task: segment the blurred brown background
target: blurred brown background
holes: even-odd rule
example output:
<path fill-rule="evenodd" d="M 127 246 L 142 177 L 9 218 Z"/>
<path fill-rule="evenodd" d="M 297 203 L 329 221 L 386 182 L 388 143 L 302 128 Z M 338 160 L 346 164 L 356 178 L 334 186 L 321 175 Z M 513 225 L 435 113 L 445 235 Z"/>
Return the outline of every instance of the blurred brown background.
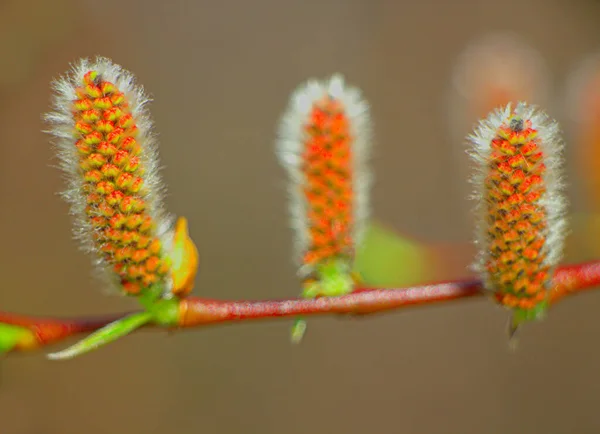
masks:
<path fill-rule="evenodd" d="M 152 110 L 160 136 L 164 179 L 169 187 L 168 208 L 188 218 L 203 261 L 195 292 L 208 297 L 253 298 L 296 296 L 299 290 L 290 258 L 291 240 L 286 207 L 285 178 L 273 154 L 274 131 L 292 88 L 311 76 L 322 77 L 338 71 L 363 90 L 372 107 L 377 141 L 373 162 L 377 179 L 372 198 L 375 217 L 425 244 L 456 245 L 440 278 L 468 276 L 472 220 L 462 151 L 449 123 L 448 96 L 456 60 L 468 45 L 491 32 L 513 30 L 545 58 L 550 86 L 545 108 L 569 127 L 563 103 L 564 84 L 576 64 L 600 47 L 600 3 L 592 0 L 421 1 L 349 0 L 160 1 L 0 0 L 0 226 L 1 310 L 35 314 L 76 315 L 126 310 L 135 306 L 131 300 L 103 296 L 101 285 L 90 277 L 90 261 L 71 239 L 67 207 L 56 194 L 63 186 L 39 115 L 48 109 L 49 83 L 79 57 L 103 54 L 135 73 L 155 99 Z M 306 339 L 299 348 L 289 344 L 289 320 L 222 327 L 177 334 L 139 333 L 77 360 L 51 363 L 39 353 L 2 360 L 0 392 L 0 434 L 201 433 L 288 434 L 379 433 L 595 433 L 599 432 L 600 295 L 592 293 L 571 299 L 552 311 L 545 323 L 526 327 L 516 354 L 508 350 L 505 337 L 506 313 L 482 299 L 441 308 L 418 309 L 357 321 L 328 318 L 310 320 Z M 582 221 L 588 217 L 581 172 L 570 145 L 567 155 L 573 225 L 566 262 L 600 256 Z"/>

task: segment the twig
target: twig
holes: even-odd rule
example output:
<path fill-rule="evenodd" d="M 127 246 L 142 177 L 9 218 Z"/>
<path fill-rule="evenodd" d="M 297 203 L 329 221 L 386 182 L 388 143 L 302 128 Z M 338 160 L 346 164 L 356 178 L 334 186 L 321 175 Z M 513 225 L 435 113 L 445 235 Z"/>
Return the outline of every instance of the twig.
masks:
<path fill-rule="evenodd" d="M 178 329 L 182 329 L 228 322 L 286 317 L 332 314 L 370 314 L 416 306 L 437 304 L 486 295 L 479 280 L 473 279 L 428 284 L 414 287 L 386 289 L 376 288 L 359 288 L 349 295 L 314 299 L 248 300 L 216 300 L 192 297 L 180 301 Z M 12 349 L 12 353 L 30 350 L 56 343 L 69 337 L 95 331 L 111 322 L 123 317 L 131 312 L 101 317 L 68 319 L 31 317 L 0 312 L 0 323 L 24 327 L 33 333 L 35 341 L 17 345 Z M 554 278 L 554 286 L 551 291 L 551 303 L 555 303 L 564 296 L 579 293 L 600 285 L 600 260 L 560 267 L 556 271 Z"/>

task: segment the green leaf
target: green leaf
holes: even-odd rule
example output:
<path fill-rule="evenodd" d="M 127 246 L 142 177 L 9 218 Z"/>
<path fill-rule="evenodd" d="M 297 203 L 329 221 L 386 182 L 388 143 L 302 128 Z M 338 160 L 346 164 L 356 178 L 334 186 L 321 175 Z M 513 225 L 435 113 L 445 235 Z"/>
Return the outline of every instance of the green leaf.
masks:
<path fill-rule="evenodd" d="M 430 261 L 427 250 L 419 243 L 406 237 L 401 236 L 377 223 L 372 221 L 366 232 L 361 247 L 357 253 L 354 266 L 355 271 L 359 273 L 367 285 L 377 287 L 384 287 L 416 284 L 429 278 L 427 265 Z"/>
<path fill-rule="evenodd" d="M 4 323 L 0 323 L 0 354 L 9 352 L 20 342 L 29 338 L 32 338 L 32 332 L 28 328 Z"/>

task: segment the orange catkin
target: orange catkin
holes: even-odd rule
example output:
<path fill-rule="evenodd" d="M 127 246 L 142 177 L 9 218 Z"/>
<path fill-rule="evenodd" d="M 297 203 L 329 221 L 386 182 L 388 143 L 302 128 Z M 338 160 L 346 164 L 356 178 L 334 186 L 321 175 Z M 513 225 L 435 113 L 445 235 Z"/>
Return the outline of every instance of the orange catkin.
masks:
<path fill-rule="evenodd" d="M 557 124 L 535 108 L 520 102 L 514 109 L 509 105 L 490 114 L 486 120 L 481 121 L 475 133 L 469 138 L 474 147 L 471 154 L 479 169 L 473 180 L 476 187 L 476 197 L 478 201 L 478 224 L 477 243 L 480 253 L 474 268 L 484 277 L 486 287 L 494 292 L 498 302 L 511 309 L 521 319 L 539 318 L 545 311 L 553 270 L 561 258 L 565 229 L 564 213 L 565 209 L 560 173 L 562 145 Z"/>
<path fill-rule="evenodd" d="M 545 101 L 549 93 L 549 73 L 547 65 L 540 53 L 517 35 L 511 32 L 492 32 L 473 40 L 456 60 L 452 77 L 453 91 L 449 100 L 449 113 L 453 128 L 462 138 L 464 127 L 469 128 L 473 121 L 487 115 L 493 108 L 506 105 L 508 102 L 521 99 L 528 100 Z"/>
<path fill-rule="evenodd" d="M 337 296 L 349 293 L 353 290 L 358 277 L 353 271 L 354 254 L 361 242 L 368 213 L 368 196 L 371 178 L 367 163 L 370 141 L 370 123 L 368 107 L 357 89 L 346 86 L 341 76 L 335 75 L 325 82 L 310 80 L 298 88 L 291 96 L 289 105 L 280 124 L 277 145 L 279 161 L 288 173 L 292 225 L 295 232 L 296 259 L 303 284 L 302 297 Z M 292 341 L 300 342 L 306 326 L 304 320 L 298 318 L 292 330 Z"/>
<path fill-rule="evenodd" d="M 586 203 L 590 207 L 590 211 L 596 214 L 600 212 L 600 172 L 597 167 L 600 156 L 600 54 L 594 53 L 584 59 L 568 77 L 567 90 L 567 108 L 566 113 L 570 116 L 572 125 L 574 148 L 579 161 L 579 168 L 583 173 L 582 179 L 587 191 Z"/>
<path fill-rule="evenodd" d="M 349 275 L 355 250 L 361 240 L 368 211 L 368 194 L 371 178 L 366 162 L 370 143 L 370 126 L 367 104 L 361 99 L 359 91 L 345 86 L 342 77 L 337 75 L 324 82 L 312 80 L 298 88 L 292 96 L 289 107 L 281 122 L 277 146 L 279 160 L 290 176 L 290 187 L 292 223 L 296 233 L 296 253 L 301 275 L 313 277 L 322 282 L 328 266 L 334 274 Z"/>
<path fill-rule="evenodd" d="M 340 103 L 329 98 L 325 98 L 313 106 L 306 128 L 309 137 L 303 155 L 302 171 L 306 179 L 304 194 L 308 208 L 308 218 L 310 222 L 310 242 L 304 257 L 304 264 L 314 264 L 333 256 L 348 256 L 353 252 L 352 237 L 354 201 L 351 182 L 353 172 L 350 145 L 352 139 L 347 118 Z"/>
<path fill-rule="evenodd" d="M 182 243 L 173 243 L 181 231 L 188 235 L 184 219 L 173 229 L 173 219 L 164 212 L 161 203 L 162 185 L 158 176 L 157 147 L 151 131 L 151 122 L 145 106 L 148 100 L 141 88 L 134 85 L 133 76 L 107 59 L 100 58 L 93 62 L 83 60 L 73 67 L 71 74 L 55 82 L 54 111 L 46 116 L 52 128 L 62 166 L 69 178 L 69 188 L 64 194 L 77 218 L 76 234 L 94 254 L 106 277 L 126 293 L 134 295 L 157 284 L 167 293 L 183 294 L 192 289 L 190 279 L 177 279 L 173 272 L 174 262 L 174 248 L 185 249 Z M 187 272 L 193 282 L 195 262 Z M 176 279 L 181 284 L 172 285 Z M 189 252 L 193 258 L 195 250 Z"/>

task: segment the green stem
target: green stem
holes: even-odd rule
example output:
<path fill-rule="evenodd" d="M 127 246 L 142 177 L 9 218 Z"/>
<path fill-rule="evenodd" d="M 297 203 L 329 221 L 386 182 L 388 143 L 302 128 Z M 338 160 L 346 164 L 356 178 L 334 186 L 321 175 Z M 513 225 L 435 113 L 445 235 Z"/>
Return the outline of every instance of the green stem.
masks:
<path fill-rule="evenodd" d="M 72 358 L 82 354 L 90 352 L 96 349 L 130 333 L 145 324 L 151 321 L 153 317 L 152 313 L 146 311 L 135 313 L 111 323 L 83 339 L 72 346 L 62 351 L 54 353 L 48 354 L 48 358 L 54 360 L 63 360 Z"/>
<path fill-rule="evenodd" d="M 85 353 L 87 353 L 127 335 L 142 326 L 151 322 L 161 326 L 172 326 L 177 324 L 178 320 L 178 313 L 179 299 L 175 298 L 167 299 L 160 298 L 161 287 L 151 287 L 139 297 L 139 301 L 146 309 L 142 312 L 135 313 L 120 319 L 109 324 L 70 347 L 62 351 L 48 355 L 49 359 L 58 360 L 69 359 Z"/>
<path fill-rule="evenodd" d="M 302 340 L 305 333 L 307 324 L 303 317 L 297 317 L 294 321 L 291 331 L 291 339 L 292 343 L 299 344 Z"/>

